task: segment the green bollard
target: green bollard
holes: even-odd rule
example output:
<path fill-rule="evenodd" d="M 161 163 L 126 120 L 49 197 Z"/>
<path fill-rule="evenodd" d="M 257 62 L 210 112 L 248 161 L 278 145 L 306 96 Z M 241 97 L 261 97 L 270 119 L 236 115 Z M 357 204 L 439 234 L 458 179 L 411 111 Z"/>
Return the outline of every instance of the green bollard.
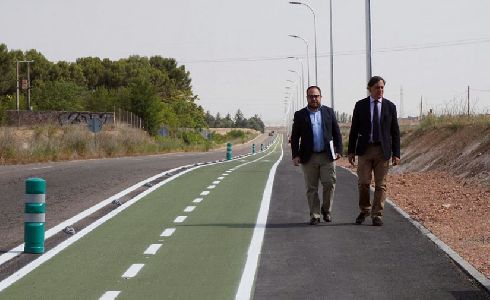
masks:
<path fill-rule="evenodd" d="M 256 153 L 256 149 L 255 142 L 252 146 L 252 154 L 255 154 Z"/>
<path fill-rule="evenodd" d="M 231 160 L 232 158 L 232 145 L 231 143 L 227 143 L 227 147 L 226 158 L 227 160 Z"/>
<path fill-rule="evenodd" d="M 264 151 L 264 147 L 263 143 L 261 143 L 260 150 L 261 152 Z"/>
<path fill-rule="evenodd" d="M 45 199 L 46 181 L 40 178 L 29 178 L 25 181 L 26 187 L 25 212 L 24 241 L 24 252 L 37 254 L 44 253 L 45 225 Z"/>

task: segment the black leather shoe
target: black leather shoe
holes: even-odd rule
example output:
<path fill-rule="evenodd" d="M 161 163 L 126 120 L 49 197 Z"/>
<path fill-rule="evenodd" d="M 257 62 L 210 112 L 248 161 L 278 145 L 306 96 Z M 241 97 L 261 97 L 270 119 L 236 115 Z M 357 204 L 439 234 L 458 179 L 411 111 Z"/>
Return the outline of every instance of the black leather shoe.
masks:
<path fill-rule="evenodd" d="M 323 216 L 324 221 L 327 222 L 331 222 L 332 220 L 330 213 L 326 212 L 323 208 L 322 206 L 321 211 L 321 212 Z"/>
<path fill-rule="evenodd" d="M 320 223 L 320 218 L 318 218 L 312 217 L 310 220 L 309 224 L 312 225 L 318 225 L 316 224 Z"/>
<path fill-rule="evenodd" d="M 383 222 L 381 217 L 377 216 L 373 218 L 372 221 L 372 225 L 375 226 L 383 226 Z"/>
<path fill-rule="evenodd" d="M 359 225 L 363 223 L 368 215 L 368 214 L 361 212 L 358 216 L 355 221 L 355 224 Z"/>

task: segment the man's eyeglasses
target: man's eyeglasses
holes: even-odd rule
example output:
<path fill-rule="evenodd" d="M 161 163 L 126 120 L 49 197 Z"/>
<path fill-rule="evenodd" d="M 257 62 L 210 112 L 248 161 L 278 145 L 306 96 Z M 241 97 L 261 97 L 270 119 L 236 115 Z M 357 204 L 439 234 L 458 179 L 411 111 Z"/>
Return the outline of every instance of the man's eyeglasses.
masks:
<path fill-rule="evenodd" d="M 320 95 L 307 95 L 307 98 L 312 99 L 316 98 L 320 98 L 322 96 Z"/>

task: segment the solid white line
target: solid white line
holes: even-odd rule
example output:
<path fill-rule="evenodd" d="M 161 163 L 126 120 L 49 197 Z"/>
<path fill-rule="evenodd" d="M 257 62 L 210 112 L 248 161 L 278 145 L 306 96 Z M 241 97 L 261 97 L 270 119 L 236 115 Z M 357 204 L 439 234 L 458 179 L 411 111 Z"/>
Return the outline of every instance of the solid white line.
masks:
<path fill-rule="evenodd" d="M 113 200 L 118 199 L 126 195 L 139 188 L 145 184 L 149 182 L 159 178 L 163 176 L 168 172 L 172 172 L 183 167 L 176 167 L 178 168 L 171 169 L 139 182 L 132 186 L 112 196 L 85 210 L 71 218 L 57 225 L 50 229 L 45 232 L 45 240 L 46 240 L 58 233 L 68 226 L 72 225 L 85 218 L 97 211 L 103 207 L 111 203 Z M 1 255 L 0 256 L 0 265 L 13 258 L 23 253 L 24 248 L 24 244 L 22 244 Z M 186 171 L 201 167 L 199 166 L 182 172 L 170 178 L 181 176 L 179 175 L 186 173 Z M 126 204 L 117 209 L 120 210 L 127 205 Z M 161 182 L 168 182 L 169 178 Z"/>
<path fill-rule="evenodd" d="M 95 229 L 120 213 L 155 190 L 169 182 L 193 170 L 202 167 L 198 166 L 183 171 L 171 177 L 166 179 L 150 188 L 137 195 L 122 206 L 110 212 L 81 230 L 76 234 L 65 240 L 38 258 L 28 264 L 7 278 L 0 282 L 0 292 L 28 274 L 36 268 L 56 255 Z M 23 251 L 23 244 L 19 246 Z M 18 255 L 23 252 L 15 254 Z"/>
<path fill-rule="evenodd" d="M 116 297 L 122 292 L 120 291 L 107 291 L 98 299 L 101 300 L 112 300 L 116 299 Z"/>
<path fill-rule="evenodd" d="M 174 223 L 180 223 L 184 222 L 187 217 L 188 216 L 178 216 L 174 221 Z"/>
<path fill-rule="evenodd" d="M 191 212 L 197 207 L 195 206 L 187 206 L 184 210 L 184 212 Z"/>
<path fill-rule="evenodd" d="M 203 201 L 203 198 L 197 198 L 193 200 L 193 203 L 199 203 Z"/>
<path fill-rule="evenodd" d="M 205 165 L 202 164 L 192 167 L 190 165 L 182 166 L 163 172 L 140 182 L 125 190 L 107 199 L 92 207 L 46 231 L 45 237 L 46 239 L 56 234 L 67 226 L 75 223 L 91 214 L 114 200 L 119 198 L 131 192 L 145 184 L 164 175 L 168 172 L 174 171 L 184 167 L 189 167 L 189 169 L 183 171 L 171 177 L 166 179 L 150 188 L 137 195 L 122 206 L 110 212 L 81 230 L 76 234 L 65 240 L 38 258 L 26 265 L 16 272 L 0 282 L 0 292 L 28 274 L 39 266 L 46 262 L 65 249 L 98 227 L 114 217 L 144 197 L 165 184 L 187 173 Z M 0 265 L 12 258 L 23 253 L 24 244 L 22 244 L 0 256 Z M 230 161 L 219 162 L 226 163 Z"/>
<path fill-rule="evenodd" d="M 206 188 L 208 189 L 213 189 L 217 186 L 213 185 L 211 185 Z"/>
<path fill-rule="evenodd" d="M 149 255 L 155 255 L 158 250 L 159 250 L 162 245 L 163 244 L 152 244 L 145 250 L 144 254 Z"/>
<path fill-rule="evenodd" d="M 164 230 L 160 235 L 162 237 L 169 237 L 174 233 L 176 229 L 174 228 L 168 228 Z"/>
<path fill-rule="evenodd" d="M 242 275 L 235 299 L 246 300 L 250 299 L 259 257 L 261 249 L 266 226 L 267 219 L 272 193 L 272 188 L 277 167 L 282 159 L 283 155 L 282 142 L 281 144 L 281 154 L 278 160 L 274 164 L 270 170 L 268 179 L 264 190 L 260 208 L 257 219 L 250 246 L 247 255 L 247 260 Z"/>
<path fill-rule="evenodd" d="M 219 177 L 216 179 L 221 180 L 225 179 L 223 178 L 225 177 Z"/>
<path fill-rule="evenodd" d="M 128 269 L 121 277 L 126 278 L 130 278 L 135 277 L 138 273 L 144 266 L 144 264 L 132 264 Z"/>
<path fill-rule="evenodd" d="M 204 191 L 200 193 L 201 196 L 205 196 L 209 194 L 211 192 L 207 191 Z"/>

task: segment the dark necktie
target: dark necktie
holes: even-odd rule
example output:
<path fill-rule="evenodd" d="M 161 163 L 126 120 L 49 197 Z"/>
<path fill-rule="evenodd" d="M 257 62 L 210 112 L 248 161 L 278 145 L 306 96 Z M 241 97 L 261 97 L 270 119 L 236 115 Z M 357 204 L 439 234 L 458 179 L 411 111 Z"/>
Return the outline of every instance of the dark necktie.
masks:
<path fill-rule="evenodd" d="M 373 132 L 372 137 L 373 143 L 379 142 L 379 121 L 378 106 L 377 106 L 379 101 L 377 100 L 374 101 L 373 118 Z"/>

